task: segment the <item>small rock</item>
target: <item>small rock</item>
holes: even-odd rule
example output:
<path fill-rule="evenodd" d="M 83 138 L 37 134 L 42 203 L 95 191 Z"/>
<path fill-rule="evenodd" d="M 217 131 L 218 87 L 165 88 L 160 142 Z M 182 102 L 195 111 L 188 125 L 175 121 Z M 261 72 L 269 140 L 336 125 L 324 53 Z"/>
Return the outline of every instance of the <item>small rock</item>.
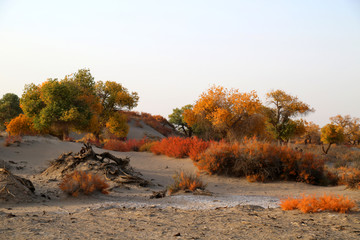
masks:
<path fill-rule="evenodd" d="M 181 234 L 179 233 L 177 233 L 173 236 L 181 236 Z"/>
<path fill-rule="evenodd" d="M 7 218 L 12 218 L 17 216 L 11 213 L 10 212 L 7 216 Z"/>

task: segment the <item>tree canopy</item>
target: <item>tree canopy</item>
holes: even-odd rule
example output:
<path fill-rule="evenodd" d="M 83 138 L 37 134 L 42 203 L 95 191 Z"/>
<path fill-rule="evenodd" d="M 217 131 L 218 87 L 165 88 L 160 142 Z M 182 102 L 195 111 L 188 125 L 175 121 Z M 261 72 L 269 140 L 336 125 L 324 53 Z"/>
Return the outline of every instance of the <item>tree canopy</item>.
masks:
<path fill-rule="evenodd" d="M 296 97 L 288 94 L 281 90 L 274 90 L 266 94 L 267 100 L 269 107 L 265 111 L 268 118 L 269 128 L 270 132 L 272 132 L 275 138 L 281 142 L 288 141 L 296 132 L 297 127 L 299 122 L 297 122 L 292 119 L 298 116 L 307 114 L 314 111 L 309 105 L 301 101 Z"/>
<path fill-rule="evenodd" d="M 96 83 L 88 69 L 81 69 L 77 72 L 66 76 L 63 80 L 53 79 L 49 79 L 40 85 L 30 84 L 25 86 L 24 92 L 20 101 L 22 108 L 26 116 L 31 118 L 34 124 L 35 129 L 42 132 L 51 132 L 66 138 L 70 130 L 85 131 L 93 132 L 97 137 L 110 118 L 115 125 L 115 119 L 121 119 L 114 113 L 123 108 L 131 109 L 136 106 L 139 98 L 136 92 L 131 93 L 119 83 L 108 81 L 104 83 L 100 81 Z"/>
<path fill-rule="evenodd" d="M 344 132 L 344 141 L 345 141 L 350 144 L 355 145 L 355 144 L 360 142 L 360 119 L 358 118 L 353 118 L 349 115 L 344 116 L 338 115 L 330 118 L 332 124 L 342 127 Z"/>
<path fill-rule="evenodd" d="M 187 111 L 187 117 L 184 119 L 190 127 L 200 120 L 205 121 L 216 131 L 220 134 L 221 138 L 227 137 L 238 134 L 239 126 L 243 124 L 248 118 L 260 112 L 262 106 L 255 91 L 248 93 L 242 93 L 237 89 L 227 89 L 221 86 L 213 86 L 205 92 L 201 94 L 200 98 L 196 102 L 191 112 Z"/>
<path fill-rule="evenodd" d="M 173 109 L 173 113 L 168 116 L 169 118 L 169 122 L 174 125 L 177 129 L 179 131 L 185 134 L 186 136 L 191 137 L 193 132 L 192 128 L 188 125 L 184 119 L 184 111 L 188 110 L 192 110 L 193 106 L 190 104 L 183 106 L 181 109 L 177 108 Z"/>
<path fill-rule="evenodd" d="M 322 148 L 323 152 L 326 154 L 327 154 L 332 144 L 339 144 L 343 142 L 344 140 L 344 131 L 343 127 L 331 123 L 326 125 L 321 129 L 321 141 L 326 144 L 328 144 L 326 151 L 323 146 Z"/>

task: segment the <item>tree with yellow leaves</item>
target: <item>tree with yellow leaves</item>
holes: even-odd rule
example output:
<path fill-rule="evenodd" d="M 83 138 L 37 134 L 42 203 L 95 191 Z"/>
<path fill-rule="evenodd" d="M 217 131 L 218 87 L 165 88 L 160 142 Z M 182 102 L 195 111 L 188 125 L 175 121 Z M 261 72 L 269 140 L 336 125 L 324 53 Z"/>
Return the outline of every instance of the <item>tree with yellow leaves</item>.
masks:
<path fill-rule="evenodd" d="M 344 131 L 344 135 L 345 139 L 344 140 L 348 143 L 353 145 L 358 144 L 360 143 L 360 119 L 355 117 L 353 118 L 349 115 L 344 116 L 338 115 L 330 118 L 332 124 L 342 127 Z"/>
<path fill-rule="evenodd" d="M 327 154 L 332 144 L 339 144 L 343 142 L 344 140 L 344 130 L 341 126 L 331 123 L 326 125 L 321 129 L 321 141 L 326 144 L 328 144 L 327 150 L 326 148 L 325 150 L 323 145 L 322 148 L 322 149 L 325 154 Z"/>
<path fill-rule="evenodd" d="M 270 107 L 266 108 L 266 114 L 268 118 L 269 130 L 280 143 L 286 142 L 293 136 L 296 131 L 298 122 L 291 119 L 300 115 L 305 115 L 309 113 L 314 111 L 309 105 L 301 101 L 296 97 L 288 94 L 281 90 L 273 90 L 266 94 L 267 100 Z"/>

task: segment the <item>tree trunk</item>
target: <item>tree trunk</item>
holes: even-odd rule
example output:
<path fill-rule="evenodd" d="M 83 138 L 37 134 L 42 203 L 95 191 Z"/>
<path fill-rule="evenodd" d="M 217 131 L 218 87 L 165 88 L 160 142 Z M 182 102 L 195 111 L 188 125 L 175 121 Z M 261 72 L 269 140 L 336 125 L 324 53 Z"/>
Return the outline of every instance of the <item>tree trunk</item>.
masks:
<path fill-rule="evenodd" d="M 332 144 L 330 142 L 326 150 L 324 149 L 324 145 L 322 145 L 322 151 L 325 153 L 323 154 L 327 154 Z"/>

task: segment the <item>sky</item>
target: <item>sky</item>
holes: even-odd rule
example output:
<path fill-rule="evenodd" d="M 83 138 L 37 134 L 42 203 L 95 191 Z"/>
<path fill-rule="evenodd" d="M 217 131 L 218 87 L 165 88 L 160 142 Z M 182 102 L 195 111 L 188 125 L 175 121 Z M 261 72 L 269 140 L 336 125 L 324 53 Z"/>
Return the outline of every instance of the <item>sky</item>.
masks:
<path fill-rule="evenodd" d="M 25 84 L 40 84 L 48 78 L 61 78 L 83 68 L 88 68 L 96 81 L 116 81 L 131 91 L 138 92 L 140 99 L 136 111 L 167 116 L 172 113 L 172 109 L 195 103 L 201 93 L 215 85 L 238 89 L 242 92 L 256 91 L 264 104 L 266 92 L 279 89 L 297 97 L 316 110 L 305 118 L 322 126 L 329 122 L 329 118 L 338 114 L 360 117 L 360 1 L 356 0 L 233 0 L 186 0 L 178 1 L 118 0 L 86 1 L 78 0 L 40 1 L 0 0 L 0 97 L 9 92 L 22 96 Z"/>

